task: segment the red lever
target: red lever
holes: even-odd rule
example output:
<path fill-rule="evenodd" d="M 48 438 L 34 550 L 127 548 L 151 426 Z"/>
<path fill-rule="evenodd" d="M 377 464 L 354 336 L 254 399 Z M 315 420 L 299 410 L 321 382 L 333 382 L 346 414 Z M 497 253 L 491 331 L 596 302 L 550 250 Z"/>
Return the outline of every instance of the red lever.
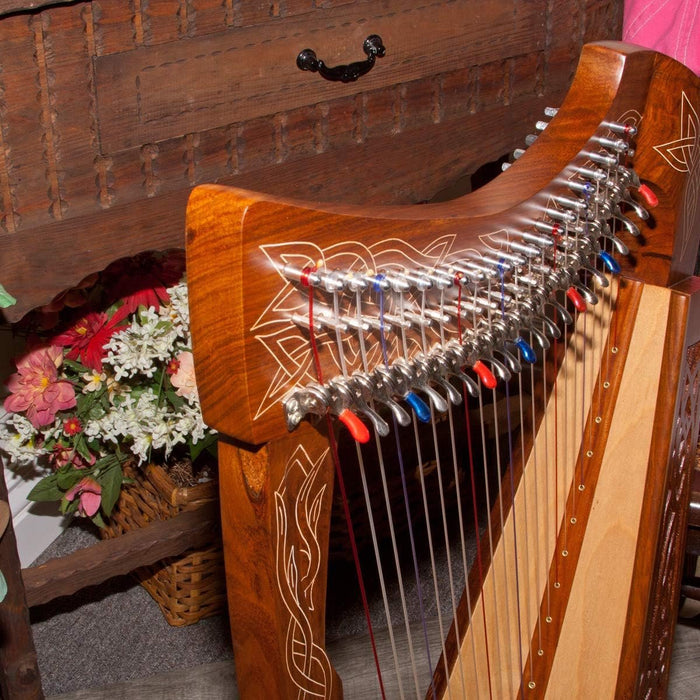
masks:
<path fill-rule="evenodd" d="M 497 385 L 497 381 L 494 375 L 491 371 L 481 360 L 477 360 L 474 364 L 472 368 L 479 377 L 483 385 L 490 389 L 494 389 Z"/>
<path fill-rule="evenodd" d="M 659 202 L 658 198 L 654 192 L 645 184 L 641 184 L 638 189 L 639 193 L 644 200 L 646 204 L 649 208 L 653 208 L 657 206 Z"/>
<path fill-rule="evenodd" d="M 358 442 L 363 444 L 368 442 L 370 438 L 369 430 L 356 414 L 346 408 L 338 414 L 338 417 L 342 423 L 346 426 L 353 438 Z"/>
<path fill-rule="evenodd" d="M 576 310 L 582 313 L 587 311 L 587 306 L 585 301 L 581 295 L 574 287 L 570 287 L 566 293 L 567 296 L 574 306 Z"/>

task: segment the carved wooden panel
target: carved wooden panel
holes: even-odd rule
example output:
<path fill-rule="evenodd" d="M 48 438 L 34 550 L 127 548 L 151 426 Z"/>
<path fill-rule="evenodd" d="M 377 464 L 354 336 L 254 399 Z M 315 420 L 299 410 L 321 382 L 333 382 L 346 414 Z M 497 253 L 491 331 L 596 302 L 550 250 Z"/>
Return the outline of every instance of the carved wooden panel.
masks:
<path fill-rule="evenodd" d="M 688 348 L 683 366 L 681 394 L 671 450 L 657 556 L 654 586 L 651 592 L 645 639 L 639 671 L 639 678 L 635 697 L 646 700 L 666 695 L 668 685 L 673 638 L 683 564 L 685 534 L 687 526 L 690 486 L 696 452 L 699 414 L 698 407 L 700 380 L 700 343 L 696 343 Z"/>
<path fill-rule="evenodd" d="M 182 246 L 185 201 L 193 184 L 222 182 L 287 196 L 358 202 L 415 202 L 428 199 L 451 182 L 519 145 L 545 104 L 557 104 L 566 92 L 583 42 L 620 36 L 622 0 L 517 0 L 511 4 L 493 0 L 281 0 L 133 0 L 98 0 L 82 2 L 0 2 L 0 113 L 0 281 L 19 301 L 4 313 L 12 321 L 115 258 L 147 248 Z M 333 84 L 297 69 L 294 60 L 301 49 L 312 46 L 330 65 L 362 59 L 361 43 L 369 33 L 381 33 L 388 51 L 369 74 L 352 84 Z"/>

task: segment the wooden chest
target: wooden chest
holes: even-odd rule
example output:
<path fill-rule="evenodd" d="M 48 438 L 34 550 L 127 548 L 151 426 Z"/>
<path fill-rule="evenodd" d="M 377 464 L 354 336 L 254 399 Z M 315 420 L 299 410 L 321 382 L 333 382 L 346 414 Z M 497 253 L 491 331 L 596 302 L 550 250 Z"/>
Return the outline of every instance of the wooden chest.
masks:
<path fill-rule="evenodd" d="M 354 202 L 421 202 L 518 146 L 546 104 L 557 104 L 567 90 L 583 42 L 621 36 L 622 0 L 279 0 L 109 0 L 70 2 L 0 0 L 0 282 L 19 301 L 3 313 L 10 322 L 117 258 L 146 250 L 183 246 L 185 201 L 194 184 L 216 182 L 308 199 Z M 353 83 L 331 82 L 296 67 L 297 53 L 310 47 L 330 66 L 363 60 L 362 43 L 369 34 L 380 34 L 387 51 L 368 74 Z"/>

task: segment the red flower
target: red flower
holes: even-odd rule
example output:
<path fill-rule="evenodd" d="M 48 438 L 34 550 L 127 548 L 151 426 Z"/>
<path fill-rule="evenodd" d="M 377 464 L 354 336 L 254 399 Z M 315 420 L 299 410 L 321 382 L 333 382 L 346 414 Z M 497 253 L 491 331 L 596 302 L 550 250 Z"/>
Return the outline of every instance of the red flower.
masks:
<path fill-rule="evenodd" d="M 55 337 L 52 342 L 55 345 L 70 348 L 67 354 L 68 359 L 79 360 L 87 367 L 99 372 L 102 368 L 102 361 L 106 355 L 104 346 L 118 329 L 118 322 L 115 318 L 109 319 L 105 313 L 91 312 L 82 318 L 69 330 Z"/>
<path fill-rule="evenodd" d="M 63 424 L 63 429 L 64 433 L 68 436 L 72 436 L 77 434 L 82 431 L 82 426 L 81 422 L 77 416 L 73 416 L 66 419 Z"/>
<path fill-rule="evenodd" d="M 178 371 L 180 367 L 180 363 L 178 359 L 172 357 L 166 366 L 165 371 L 170 376 L 175 375 Z"/>
<path fill-rule="evenodd" d="M 112 318 L 118 322 L 137 310 L 139 306 L 152 307 L 157 311 L 161 305 L 171 300 L 166 288 L 178 284 L 184 272 L 184 256 L 179 252 L 161 258 L 148 253 L 129 259 L 116 262 L 105 271 L 107 278 L 114 277 L 113 291 L 123 303 L 117 310 Z"/>

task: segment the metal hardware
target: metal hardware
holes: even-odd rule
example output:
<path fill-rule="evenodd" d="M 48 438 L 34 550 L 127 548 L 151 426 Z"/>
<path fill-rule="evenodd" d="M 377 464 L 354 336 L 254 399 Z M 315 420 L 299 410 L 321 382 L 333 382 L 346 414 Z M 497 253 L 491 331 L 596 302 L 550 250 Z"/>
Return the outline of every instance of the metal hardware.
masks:
<path fill-rule="evenodd" d="M 363 50 L 368 58 L 364 61 L 360 61 L 334 67 L 327 66 L 316 54 L 312 49 L 304 49 L 298 54 L 296 62 L 299 69 L 312 72 L 318 72 L 324 78 L 330 81 L 337 81 L 345 83 L 353 82 L 370 71 L 374 65 L 377 57 L 384 57 L 386 50 L 379 35 L 369 35 L 363 43 Z"/>

